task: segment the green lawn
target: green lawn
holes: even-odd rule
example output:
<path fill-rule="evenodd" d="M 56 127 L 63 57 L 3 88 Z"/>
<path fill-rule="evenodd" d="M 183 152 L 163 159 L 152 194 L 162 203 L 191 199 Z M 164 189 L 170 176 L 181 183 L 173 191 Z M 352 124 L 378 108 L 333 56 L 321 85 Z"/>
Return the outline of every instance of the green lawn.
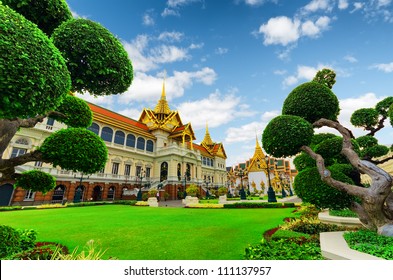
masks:
<path fill-rule="evenodd" d="M 283 218 L 292 216 L 293 208 L 275 209 L 198 209 L 176 208 L 157 208 L 116 205 L 99 206 L 35 210 L 24 210 L 4 212 L 0 212 L 0 223 L 18 228 L 35 229 L 38 233 L 37 241 L 49 241 L 58 242 L 67 246 L 72 250 L 78 245 L 81 249 L 87 241 L 92 239 L 104 249 L 108 249 L 104 258 L 115 257 L 121 260 L 183 260 L 198 259 L 202 260 L 243 259 L 244 250 L 247 245 L 257 243 L 261 240 L 263 232 L 283 223 Z"/>

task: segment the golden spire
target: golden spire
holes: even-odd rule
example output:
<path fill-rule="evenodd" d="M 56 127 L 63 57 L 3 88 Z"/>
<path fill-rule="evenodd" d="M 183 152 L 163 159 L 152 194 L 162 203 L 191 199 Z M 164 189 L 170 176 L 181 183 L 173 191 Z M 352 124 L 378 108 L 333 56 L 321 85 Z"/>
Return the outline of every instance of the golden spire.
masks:
<path fill-rule="evenodd" d="M 161 114 L 168 115 L 172 112 L 171 111 L 168 104 L 166 99 L 165 84 L 165 76 L 163 82 L 161 98 L 160 99 L 154 110 L 154 112 L 157 114 Z"/>
<path fill-rule="evenodd" d="M 208 129 L 208 125 L 206 122 L 206 130 L 204 138 L 202 142 L 203 143 L 207 145 L 212 145 L 214 144 L 210 136 Z"/>

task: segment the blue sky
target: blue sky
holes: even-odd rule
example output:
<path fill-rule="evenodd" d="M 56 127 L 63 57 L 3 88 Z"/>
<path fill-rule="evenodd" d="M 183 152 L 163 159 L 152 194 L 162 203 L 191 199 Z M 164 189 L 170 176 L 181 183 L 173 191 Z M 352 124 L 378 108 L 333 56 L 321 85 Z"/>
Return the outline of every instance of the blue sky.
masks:
<path fill-rule="evenodd" d="M 121 0 L 66 0 L 75 17 L 83 17 L 99 22 L 117 36 L 126 48 L 134 68 L 134 80 L 127 92 L 121 95 L 96 98 L 83 96 L 86 100 L 138 120 L 143 107 L 153 108 L 160 97 L 163 78 L 166 71 L 166 93 L 171 109 L 179 111 L 183 122 L 192 124 L 198 143 L 202 142 L 207 122 L 213 141 L 223 143 L 228 157 L 227 166 L 243 162 L 253 156 L 256 135 L 260 141 L 262 132 L 269 120 L 280 114 L 283 102 L 292 89 L 304 82 L 311 80 L 319 69 L 331 68 L 338 74 L 333 90 L 340 101 L 340 122 L 350 127 L 357 137 L 365 133 L 350 126 L 349 119 L 353 110 L 363 107 L 371 107 L 384 98 L 393 94 L 393 0 L 352 1 L 348 0 L 137 0 L 133 1 Z M 393 130 L 387 121 L 386 127 L 379 137 L 381 144 L 392 144 Z"/>

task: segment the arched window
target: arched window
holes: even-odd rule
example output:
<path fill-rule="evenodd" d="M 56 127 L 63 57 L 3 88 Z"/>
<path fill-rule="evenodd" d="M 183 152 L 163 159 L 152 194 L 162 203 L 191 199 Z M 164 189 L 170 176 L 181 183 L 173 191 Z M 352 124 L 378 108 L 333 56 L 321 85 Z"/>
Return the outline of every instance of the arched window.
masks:
<path fill-rule="evenodd" d="M 102 130 L 101 134 L 101 138 L 105 141 L 110 142 L 112 142 L 113 135 L 113 131 L 112 129 L 108 127 L 104 127 Z"/>
<path fill-rule="evenodd" d="M 64 196 L 66 188 L 64 185 L 58 185 L 54 190 L 52 197 L 52 203 L 61 203 L 65 197 Z"/>
<path fill-rule="evenodd" d="M 190 164 L 187 163 L 186 166 L 186 173 L 187 181 L 190 181 L 191 179 L 191 168 Z"/>
<path fill-rule="evenodd" d="M 15 143 L 17 144 L 24 145 L 28 146 L 29 145 L 29 141 L 25 138 L 20 138 L 16 140 Z"/>
<path fill-rule="evenodd" d="M 137 149 L 141 150 L 145 150 L 145 139 L 141 137 L 138 137 L 137 142 Z"/>
<path fill-rule="evenodd" d="M 115 144 L 124 145 L 125 137 L 125 136 L 124 132 L 120 131 L 116 131 L 115 136 L 114 142 Z"/>
<path fill-rule="evenodd" d="M 128 134 L 127 137 L 126 142 L 126 146 L 129 147 L 133 147 L 134 149 L 135 145 L 135 136 L 132 134 Z"/>
<path fill-rule="evenodd" d="M 181 181 L 181 174 L 182 176 L 181 171 L 181 165 L 182 164 L 178 163 L 177 168 L 177 172 L 178 180 Z"/>
<path fill-rule="evenodd" d="M 115 187 L 113 186 L 111 186 L 108 191 L 107 199 L 110 200 L 114 200 L 115 194 Z"/>
<path fill-rule="evenodd" d="M 154 145 L 152 140 L 147 140 L 146 145 L 146 150 L 149 152 L 153 152 L 154 148 Z"/>
<path fill-rule="evenodd" d="M 163 162 L 161 165 L 160 178 L 160 182 L 167 180 L 168 172 L 168 164 L 167 162 Z"/>
<path fill-rule="evenodd" d="M 99 135 L 99 125 L 95 123 L 91 123 L 93 124 L 87 129 L 93 132 L 98 135 Z"/>

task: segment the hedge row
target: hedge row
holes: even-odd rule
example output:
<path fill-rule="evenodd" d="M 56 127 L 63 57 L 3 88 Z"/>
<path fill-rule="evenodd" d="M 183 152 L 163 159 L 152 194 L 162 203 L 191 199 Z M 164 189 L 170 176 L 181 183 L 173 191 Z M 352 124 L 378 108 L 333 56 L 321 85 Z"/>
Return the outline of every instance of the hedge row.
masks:
<path fill-rule="evenodd" d="M 284 208 L 295 207 L 295 203 L 290 202 L 286 203 L 278 203 L 280 202 L 275 203 L 263 202 L 258 203 L 248 202 L 239 202 L 241 203 L 228 204 L 224 204 L 224 208 Z"/>

